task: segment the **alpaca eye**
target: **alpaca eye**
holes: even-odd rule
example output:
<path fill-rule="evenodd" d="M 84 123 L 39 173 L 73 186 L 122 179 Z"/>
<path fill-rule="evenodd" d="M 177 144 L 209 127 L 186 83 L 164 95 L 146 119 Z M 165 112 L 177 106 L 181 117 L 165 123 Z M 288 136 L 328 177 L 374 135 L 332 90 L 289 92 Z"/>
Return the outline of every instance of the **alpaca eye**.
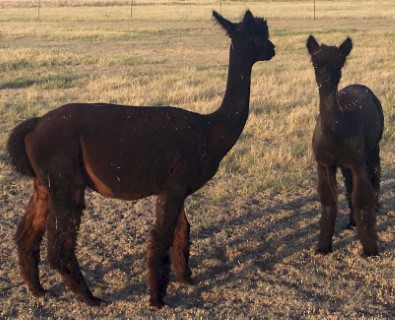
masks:
<path fill-rule="evenodd" d="M 318 65 L 313 65 L 314 69 L 317 70 L 319 68 Z"/>

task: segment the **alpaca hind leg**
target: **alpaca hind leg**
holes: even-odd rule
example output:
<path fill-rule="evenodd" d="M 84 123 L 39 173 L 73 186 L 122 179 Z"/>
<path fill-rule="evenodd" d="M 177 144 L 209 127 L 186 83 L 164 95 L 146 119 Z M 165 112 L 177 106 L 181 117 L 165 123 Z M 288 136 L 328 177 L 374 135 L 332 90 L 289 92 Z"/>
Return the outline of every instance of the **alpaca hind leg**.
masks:
<path fill-rule="evenodd" d="M 357 227 L 357 233 L 362 245 L 364 254 L 370 256 L 374 256 L 378 254 L 378 250 L 377 245 L 378 239 L 376 227 L 376 213 L 375 192 L 362 167 L 353 172 L 353 180 L 354 188 L 352 196 Z"/>
<path fill-rule="evenodd" d="M 375 149 L 368 154 L 367 164 L 368 168 L 368 172 L 371 183 L 375 193 L 375 198 L 376 210 L 380 209 L 379 208 L 379 196 L 381 177 L 381 170 L 380 149 L 378 145 Z"/>
<path fill-rule="evenodd" d="M 170 263 L 169 251 L 173 241 L 173 237 L 182 207 L 183 207 L 185 197 L 166 195 L 159 195 L 157 200 L 156 217 L 155 225 L 152 231 L 148 247 L 148 272 L 149 282 L 150 304 L 158 308 L 163 307 L 164 303 L 163 299 L 166 294 L 167 286 L 169 281 Z"/>
<path fill-rule="evenodd" d="M 329 253 L 332 249 L 332 239 L 334 231 L 336 216 L 337 218 L 337 195 L 336 172 L 336 167 L 331 167 L 320 165 L 318 167 L 318 193 L 320 198 L 322 209 L 321 217 L 320 222 L 320 232 L 317 251 L 320 253 L 325 254 Z"/>
<path fill-rule="evenodd" d="M 95 306 L 100 305 L 103 300 L 96 298 L 90 291 L 80 269 L 75 253 L 76 243 L 83 207 L 84 209 L 83 194 L 83 189 L 77 189 L 70 192 L 57 192 L 63 195 L 52 200 L 51 212 L 48 218 L 47 234 L 48 240 L 48 256 L 51 267 L 57 270 L 61 275 L 64 282 L 68 288 L 78 296 L 78 298 L 89 305 Z"/>
<path fill-rule="evenodd" d="M 190 225 L 185 214 L 185 211 L 183 207 L 179 216 L 177 225 L 176 229 L 174 233 L 173 241 L 172 245 L 170 249 L 170 258 L 172 265 L 173 270 L 176 274 L 178 281 L 189 284 L 194 284 L 192 277 L 192 273 L 188 265 L 190 252 Z"/>
<path fill-rule="evenodd" d="M 350 210 L 349 223 L 349 227 L 352 228 L 356 226 L 354 215 L 354 209 L 352 203 L 352 174 L 350 169 L 346 168 L 343 167 L 341 170 L 343 175 L 346 188 L 346 196 L 348 204 Z"/>
<path fill-rule="evenodd" d="M 22 277 L 27 284 L 30 291 L 36 296 L 40 296 L 46 293 L 46 291 L 41 285 L 39 278 L 39 271 L 38 267 L 40 260 L 40 244 L 45 232 L 46 225 L 49 208 L 49 199 L 48 192 L 39 180 L 35 177 L 34 182 L 34 191 L 21 221 L 18 226 L 15 238 L 18 249 L 18 255 L 21 272 Z"/>

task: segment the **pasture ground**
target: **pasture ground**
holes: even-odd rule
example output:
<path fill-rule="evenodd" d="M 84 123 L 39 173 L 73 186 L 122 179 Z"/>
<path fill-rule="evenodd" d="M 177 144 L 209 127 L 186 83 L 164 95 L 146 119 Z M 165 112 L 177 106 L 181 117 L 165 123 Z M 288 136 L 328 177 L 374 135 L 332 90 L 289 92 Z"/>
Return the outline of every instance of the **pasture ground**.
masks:
<path fill-rule="evenodd" d="M 189 1 L 134 1 L 132 20 L 130 1 L 108 0 L 41 1 L 42 6 L 39 13 L 34 1 L 2 0 L 0 7 L 0 319 L 392 319 L 395 313 L 395 125 L 395 76 L 395 4 L 391 1 L 317 1 L 314 21 L 312 1 Z M 267 18 L 277 54 L 273 60 L 255 65 L 253 71 L 250 115 L 245 130 L 236 145 L 223 161 L 217 175 L 203 188 L 187 200 L 186 207 L 191 226 L 191 264 L 197 284 L 191 288 L 171 281 L 166 300 L 170 306 L 158 311 L 148 308 L 146 261 L 146 243 L 153 220 L 154 198 L 128 202 L 107 199 L 88 191 L 86 196 L 87 208 L 84 214 L 79 238 L 78 255 L 81 267 L 94 294 L 108 301 L 108 305 L 98 308 L 89 307 L 79 302 L 64 286 L 58 274 L 49 268 L 43 242 L 41 269 L 42 285 L 51 292 L 43 298 L 32 298 L 19 278 L 13 234 L 31 193 L 31 182 L 12 172 L 5 153 L 5 145 L 10 130 L 23 119 L 39 115 L 68 102 L 109 102 L 132 105 L 172 105 L 207 114 L 218 107 L 224 94 L 228 62 L 229 39 L 210 17 L 213 8 L 234 21 L 239 20 L 247 7 L 256 15 Z M 361 248 L 354 231 L 347 229 L 348 214 L 343 187 L 340 181 L 339 213 L 334 240 L 334 252 L 327 256 L 315 255 L 320 207 L 315 189 L 316 178 L 310 143 L 312 130 L 318 111 L 318 93 L 305 45 L 308 34 L 314 34 L 320 43 L 339 44 L 349 35 L 353 40 L 354 48 L 343 71 L 341 86 L 357 82 L 369 86 L 381 100 L 385 112 L 386 128 L 381 145 L 383 174 L 380 210 L 378 220 L 381 256 L 373 258 L 361 257 Z"/>

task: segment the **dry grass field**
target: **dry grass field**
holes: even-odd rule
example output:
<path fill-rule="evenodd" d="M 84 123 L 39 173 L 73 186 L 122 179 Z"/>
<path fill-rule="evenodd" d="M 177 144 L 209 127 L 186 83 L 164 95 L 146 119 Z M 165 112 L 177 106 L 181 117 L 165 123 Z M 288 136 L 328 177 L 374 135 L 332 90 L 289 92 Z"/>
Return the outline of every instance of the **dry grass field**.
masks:
<path fill-rule="evenodd" d="M 395 317 L 395 31 L 395 4 L 392 0 L 366 1 L 316 1 L 316 17 L 313 21 L 313 1 L 158 1 L 148 0 L 134 1 L 132 20 L 130 1 L 114 0 L 42 0 L 38 19 L 37 0 L 0 0 L 0 319 L 391 319 Z M 105 199 L 92 192 L 87 192 L 87 205 L 81 227 L 77 255 L 86 278 L 94 294 L 108 301 L 108 305 L 98 308 L 83 305 L 64 287 L 59 275 L 48 267 L 44 240 L 40 270 L 43 286 L 51 291 L 43 298 L 32 297 L 19 277 L 16 251 L 13 236 L 31 192 L 31 182 L 14 173 L 8 162 L 4 147 L 10 130 L 23 119 L 39 115 L 68 102 L 108 102 L 132 105 L 171 105 L 203 113 L 214 111 L 221 102 L 225 88 L 228 60 L 229 40 L 211 17 L 212 9 L 219 10 L 228 18 L 238 21 L 248 7 L 254 14 L 267 18 L 277 54 L 273 60 L 256 64 L 253 69 L 250 115 L 243 133 L 236 145 L 224 159 L 216 176 L 203 188 L 187 199 L 186 207 L 191 226 L 191 264 L 197 284 L 193 287 L 176 284 L 172 275 L 166 300 L 170 305 L 159 311 L 148 308 L 146 260 L 146 243 L 154 217 L 153 197 L 130 202 Z M 360 244 L 353 230 L 347 229 L 348 212 L 341 181 L 339 202 L 340 208 L 334 239 L 334 252 L 327 256 L 315 255 L 320 207 L 315 189 L 316 177 L 310 142 L 315 119 L 318 113 L 318 91 L 305 45 L 308 34 L 314 34 L 319 42 L 339 45 L 347 35 L 353 39 L 354 48 L 343 71 L 341 86 L 352 83 L 364 83 L 375 92 L 383 104 L 386 128 L 381 145 L 383 174 L 378 226 L 381 256 L 373 258 L 362 257 Z"/>

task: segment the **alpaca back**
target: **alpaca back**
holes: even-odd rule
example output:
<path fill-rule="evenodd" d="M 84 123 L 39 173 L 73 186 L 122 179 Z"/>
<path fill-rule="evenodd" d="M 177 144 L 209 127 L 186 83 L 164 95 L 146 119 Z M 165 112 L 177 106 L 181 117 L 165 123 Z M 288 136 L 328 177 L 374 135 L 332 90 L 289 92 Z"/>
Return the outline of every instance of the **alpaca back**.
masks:
<path fill-rule="evenodd" d="M 361 134 L 363 134 L 365 141 L 365 147 L 367 152 L 379 142 L 383 134 L 384 122 L 384 117 L 382 107 L 380 101 L 368 87 L 358 84 L 353 84 L 344 88 L 338 92 L 338 102 L 341 109 L 344 113 L 352 115 L 352 121 L 354 126 L 360 126 Z"/>

